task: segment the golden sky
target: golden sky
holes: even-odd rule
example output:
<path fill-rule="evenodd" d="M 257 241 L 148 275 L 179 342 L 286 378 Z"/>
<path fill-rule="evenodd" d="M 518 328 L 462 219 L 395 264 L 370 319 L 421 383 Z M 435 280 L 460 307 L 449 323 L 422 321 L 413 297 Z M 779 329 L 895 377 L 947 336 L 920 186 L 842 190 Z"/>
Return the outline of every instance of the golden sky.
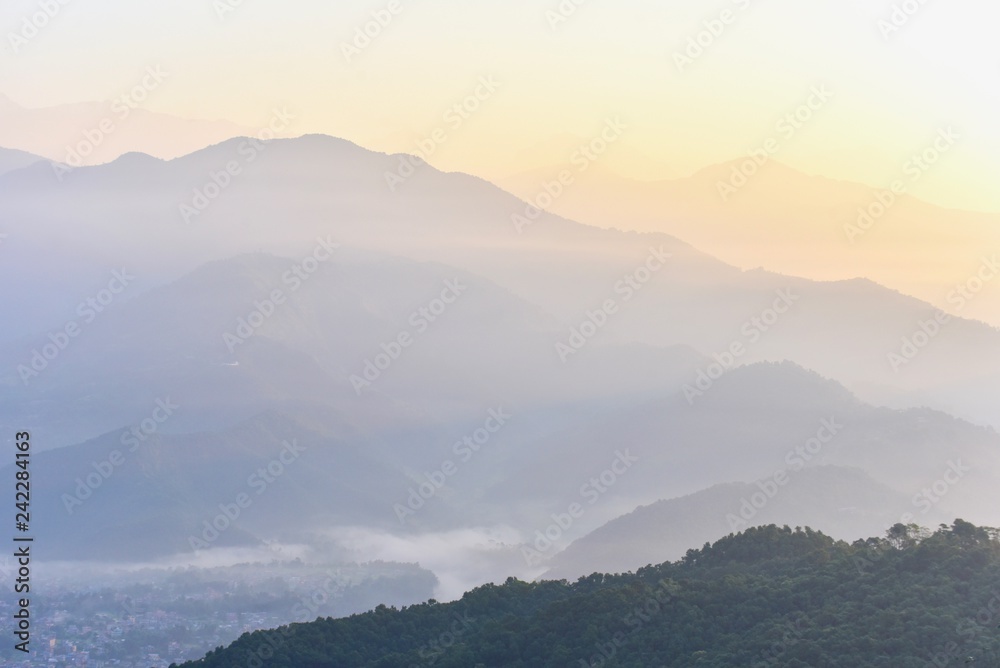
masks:
<path fill-rule="evenodd" d="M 745 156 L 771 139 L 781 140 L 774 158 L 801 171 L 883 187 L 901 176 L 914 155 L 930 150 L 939 131 L 950 127 L 959 139 L 911 184 L 910 193 L 947 207 L 1000 211 L 1000 42 L 995 36 L 1000 7 L 994 0 L 660 0 L 482 0 L 297 1 L 259 0 L 71 0 L 61 5 L 30 40 L 13 39 L 49 0 L 14 0 L 0 9 L 4 46 L 0 68 L 0 91 L 26 107 L 113 98 L 137 83 L 148 65 L 161 65 L 171 76 L 145 103 L 146 108 L 190 118 L 228 119 L 252 128 L 263 124 L 276 104 L 298 112 L 293 134 L 317 132 L 343 137 L 373 149 L 412 152 L 439 127 L 446 132 L 430 161 L 439 167 L 500 178 L 523 171 L 568 163 L 575 142 L 595 138 L 610 118 L 627 126 L 605 166 L 624 176 L 645 181 L 687 175 L 709 165 Z M 832 95 L 807 114 L 799 109 L 820 86 Z M 480 88 L 474 113 L 447 112 Z M 370 24 L 374 37 L 350 48 L 358 30 L 380 17 L 385 25 Z M 804 119 L 790 135 L 780 121 L 798 110 Z M 499 84 L 487 96 L 479 83 L 484 77 Z"/>

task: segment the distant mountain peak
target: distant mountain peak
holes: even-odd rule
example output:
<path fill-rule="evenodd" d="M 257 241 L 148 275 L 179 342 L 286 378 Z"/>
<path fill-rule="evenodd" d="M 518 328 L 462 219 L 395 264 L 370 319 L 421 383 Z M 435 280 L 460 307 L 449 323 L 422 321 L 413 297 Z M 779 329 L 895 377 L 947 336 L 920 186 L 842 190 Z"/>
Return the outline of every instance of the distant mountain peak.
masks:
<path fill-rule="evenodd" d="M 163 163 L 164 160 L 142 152 L 132 151 L 123 154 L 112 162 L 122 165 L 135 166 L 150 164 Z"/>

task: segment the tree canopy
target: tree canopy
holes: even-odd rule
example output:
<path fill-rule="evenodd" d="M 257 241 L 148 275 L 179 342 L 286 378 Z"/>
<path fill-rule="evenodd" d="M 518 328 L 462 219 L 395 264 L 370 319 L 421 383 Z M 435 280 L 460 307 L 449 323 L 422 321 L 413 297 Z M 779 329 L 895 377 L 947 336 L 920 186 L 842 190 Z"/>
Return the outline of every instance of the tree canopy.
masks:
<path fill-rule="evenodd" d="M 815 667 L 820 666 L 915 668 L 992 664 L 1000 659 L 1000 532 L 958 520 L 932 532 L 913 525 L 892 527 L 884 536 L 847 544 L 810 529 L 769 526 L 753 528 L 689 552 L 678 562 L 645 567 L 629 574 L 594 574 L 575 581 L 524 582 L 511 578 L 501 585 L 487 584 L 446 605 L 432 601 L 400 609 L 379 606 L 371 612 L 340 619 L 329 618 L 244 635 L 228 648 L 219 648 L 202 659 L 184 664 L 184 668 L 361 668 L 406 668 L 431 665 L 436 668 L 590 666 L 614 668 L 757 666 Z"/>

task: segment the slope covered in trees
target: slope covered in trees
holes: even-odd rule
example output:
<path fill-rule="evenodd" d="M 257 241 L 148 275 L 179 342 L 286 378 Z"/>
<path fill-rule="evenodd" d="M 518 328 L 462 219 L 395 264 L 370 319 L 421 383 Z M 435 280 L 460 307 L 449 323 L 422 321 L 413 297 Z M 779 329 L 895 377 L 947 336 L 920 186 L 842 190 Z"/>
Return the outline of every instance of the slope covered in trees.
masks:
<path fill-rule="evenodd" d="M 504 585 L 483 585 L 450 605 L 431 601 L 399 610 L 382 606 L 371 612 L 342 619 L 326 619 L 245 635 L 228 648 L 219 648 L 201 660 L 184 664 L 188 668 L 282 667 L 311 668 L 408 668 L 414 666 L 458 668 L 605 666 L 611 668 L 758 666 L 816 667 L 820 666 L 916 668 L 939 666 L 996 665 L 1000 657 L 1000 532 L 959 521 L 932 532 L 898 524 L 883 537 L 847 544 L 808 529 L 769 526 L 751 529 L 686 554 L 679 562 L 646 567 L 633 574 L 592 575 L 572 583 L 553 581 L 530 583 L 509 579 Z"/>

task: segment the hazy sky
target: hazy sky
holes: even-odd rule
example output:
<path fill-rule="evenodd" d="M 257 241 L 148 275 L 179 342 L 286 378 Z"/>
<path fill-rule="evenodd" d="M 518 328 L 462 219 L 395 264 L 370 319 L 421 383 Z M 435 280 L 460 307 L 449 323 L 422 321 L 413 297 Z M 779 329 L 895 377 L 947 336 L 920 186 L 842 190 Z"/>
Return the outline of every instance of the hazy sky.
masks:
<path fill-rule="evenodd" d="M 575 137 L 596 137 L 607 119 L 618 117 L 626 125 L 613 168 L 627 176 L 647 180 L 691 173 L 708 165 L 740 157 L 774 137 L 782 138 L 779 160 L 806 172 L 885 186 L 901 175 L 910 157 L 931 147 L 939 130 L 951 126 L 960 140 L 909 191 L 949 207 L 1000 210 L 1000 123 L 1000 41 L 996 37 L 1000 6 L 995 0 L 615 0 L 401 0 L 397 2 L 237 0 L 68 0 L 7 0 L 0 9 L 4 49 L 0 66 L 0 92 L 27 107 L 114 98 L 138 84 L 147 65 L 161 65 L 171 76 L 144 104 L 145 108 L 191 118 L 228 119 L 253 128 L 263 124 L 276 104 L 298 112 L 294 133 L 319 132 L 344 137 L 374 149 L 414 152 L 416 142 L 442 127 L 447 133 L 431 161 L 437 166 L 498 177 L 528 169 L 568 162 Z M 817 85 L 832 93 L 790 137 L 780 137 L 776 123 L 807 101 Z M 459 126 L 446 111 L 476 91 L 483 76 L 500 83 Z M 347 58 L 343 51 L 375 11 L 392 19 L 369 44 Z M 34 36 L 20 43 L 24 22 L 50 1 L 58 10 Z M 681 68 L 675 57 L 700 33 L 704 49 Z M 576 9 L 567 17 L 560 6 Z"/>

